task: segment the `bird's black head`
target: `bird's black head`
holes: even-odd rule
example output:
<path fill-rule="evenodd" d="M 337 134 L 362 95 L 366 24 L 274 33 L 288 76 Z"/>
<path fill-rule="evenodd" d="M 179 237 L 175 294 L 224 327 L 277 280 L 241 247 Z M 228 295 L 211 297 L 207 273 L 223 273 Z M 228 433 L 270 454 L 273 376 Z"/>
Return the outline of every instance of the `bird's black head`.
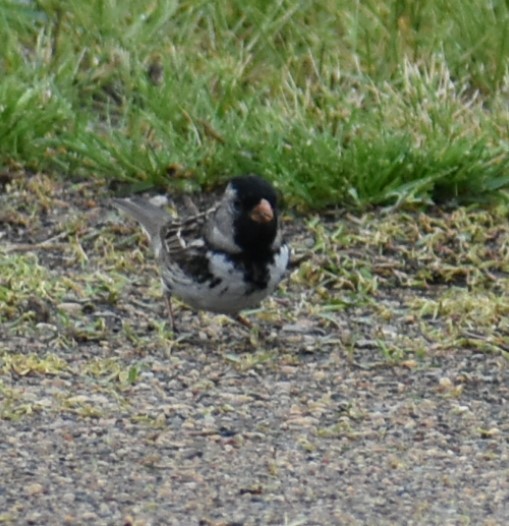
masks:
<path fill-rule="evenodd" d="M 269 251 L 277 235 L 278 225 L 277 193 L 270 183 L 255 175 L 247 175 L 233 178 L 228 185 L 228 191 L 232 198 L 234 214 L 234 242 L 245 251 L 253 256 L 264 257 Z"/>

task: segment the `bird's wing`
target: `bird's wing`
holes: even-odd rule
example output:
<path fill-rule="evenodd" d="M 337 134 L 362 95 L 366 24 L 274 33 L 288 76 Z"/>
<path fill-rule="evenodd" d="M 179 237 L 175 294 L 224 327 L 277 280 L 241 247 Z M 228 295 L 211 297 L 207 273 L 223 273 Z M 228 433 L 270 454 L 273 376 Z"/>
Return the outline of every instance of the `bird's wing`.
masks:
<path fill-rule="evenodd" d="M 206 226 L 215 209 L 215 207 L 203 213 L 195 215 L 184 220 L 166 223 L 161 229 L 160 234 L 164 247 L 161 253 L 160 257 L 163 268 L 174 269 L 174 273 L 178 273 L 177 269 L 194 281 L 201 282 L 210 279 L 209 260 L 206 253 L 212 248 L 204 236 Z"/>
<path fill-rule="evenodd" d="M 188 218 L 183 220 L 166 222 L 160 229 L 159 233 L 167 253 L 169 254 L 170 258 L 177 257 L 181 252 L 185 252 L 194 246 L 201 246 L 204 241 L 203 235 L 204 227 L 208 220 L 209 212 L 205 212 Z"/>

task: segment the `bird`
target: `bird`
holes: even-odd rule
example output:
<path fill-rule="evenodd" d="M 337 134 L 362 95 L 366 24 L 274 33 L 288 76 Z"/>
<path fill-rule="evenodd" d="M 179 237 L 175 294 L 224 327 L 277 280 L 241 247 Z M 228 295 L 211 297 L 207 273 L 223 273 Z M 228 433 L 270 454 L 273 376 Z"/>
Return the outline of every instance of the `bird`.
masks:
<path fill-rule="evenodd" d="M 249 174 L 232 178 L 228 183 L 221 199 L 209 209 L 201 212 L 193 205 L 193 215 L 180 219 L 175 219 L 166 211 L 145 200 L 138 198 L 116 198 L 112 200 L 116 207 L 138 222 L 147 235 L 159 266 L 161 280 L 173 332 L 177 332 L 171 300 L 174 295 L 193 309 L 228 315 L 250 328 L 250 322 L 243 318 L 239 312 L 258 306 L 263 299 L 272 294 L 285 275 L 290 263 L 290 248 L 283 238 L 276 191 L 269 182 L 257 175 Z"/>

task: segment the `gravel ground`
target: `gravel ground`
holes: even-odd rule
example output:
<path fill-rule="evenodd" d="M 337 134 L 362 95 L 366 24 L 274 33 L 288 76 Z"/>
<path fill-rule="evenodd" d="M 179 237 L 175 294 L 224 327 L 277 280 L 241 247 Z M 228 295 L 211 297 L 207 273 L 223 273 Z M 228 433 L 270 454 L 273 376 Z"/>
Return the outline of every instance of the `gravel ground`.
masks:
<path fill-rule="evenodd" d="M 440 210 L 287 218 L 287 229 L 296 252 L 311 255 L 262 308 L 247 315 L 258 328 L 250 333 L 225 317 L 194 313 L 177 304 L 177 316 L 183 333 L 176 339 L 169 333 L 153 260 L 137 228 L 105 207 L 106 189 L 93 184 L 65 184 L 39 175 L 12 174 L 3 177 L 0 206 L 0 524 L 189 525 L 504 525 L 509 517 L 509 351 L 509 230 L 504 211 Z"/>

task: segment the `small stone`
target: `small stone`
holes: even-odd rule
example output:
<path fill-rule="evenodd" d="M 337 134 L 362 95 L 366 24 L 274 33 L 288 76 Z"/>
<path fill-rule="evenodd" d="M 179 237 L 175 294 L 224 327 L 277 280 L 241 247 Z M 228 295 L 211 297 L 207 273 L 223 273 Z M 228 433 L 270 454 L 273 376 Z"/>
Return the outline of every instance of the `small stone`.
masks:
<path fill-rule="evenodd" d="M 28 495 L 33 496 L 39 495 L 43 493 L 44 489 L 43 485 L 38 483 L 34 483 L 32 484 L 31 484 L 26 487 L 26 491 Z"/>
<path fill-rule="evenodd" d="M 485 429 L 481 429 L 480 432 L 482 438 L 491 438 L 500 434 L 500 430 L 498 428 L 492 427 L 494 428 Z"/>
<path fill-rule="evenodd" d="M 447 377 L 441 377 L 439 380 L 439 384 L 438 391 L 440 392 L 444 392 L 448 391 L 452 389 L 453 385 L 452 381 Z"/>
<path fill-rule="evenodd" d="M 57 305 L 57 309 L 70 315 L 76 315 L 81 314 L 82 310 L 82 306 L 80 303 L 70 302 L 62 302 Z"/>

